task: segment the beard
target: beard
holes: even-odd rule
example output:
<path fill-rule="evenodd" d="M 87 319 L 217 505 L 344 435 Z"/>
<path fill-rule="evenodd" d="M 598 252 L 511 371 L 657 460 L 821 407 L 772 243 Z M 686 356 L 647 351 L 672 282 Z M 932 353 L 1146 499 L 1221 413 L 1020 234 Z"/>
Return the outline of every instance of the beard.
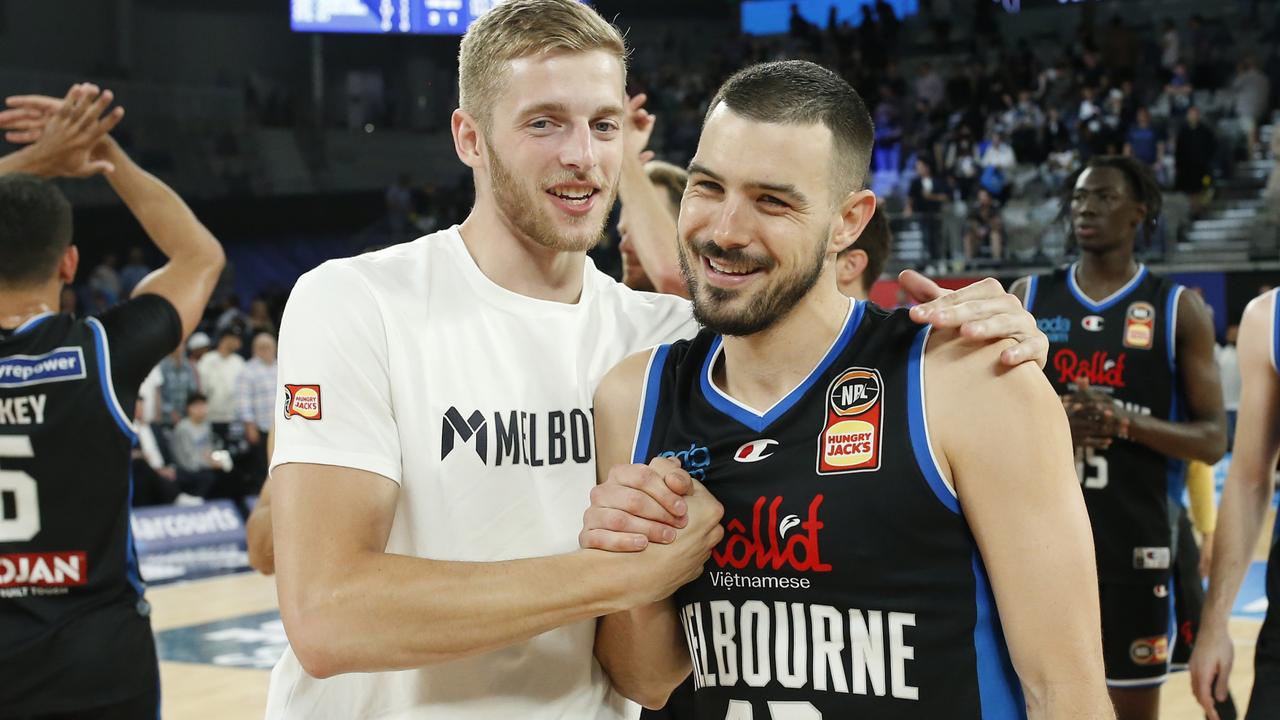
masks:
<path fill-rule="evenodd" d="M 824 269 L 828 231 L 815 246 L 816 250 L 809 263 L 797 268 L 795 272 L 756 292 L 739 310 L 730 305 L 745 292 L 701 285 L 690 263 L 695 259 L 700 265 L 702 256 L 737 264 L 743 264 L 769 270 L 776 266 L 776 262 L 769 258 L 756 258 L 736 248 L 727 250 L 709 241 L 692 240 L 696 250 L 690 250 L 682 242 L 678 253 L 681 270 L 690 292 L 695 319 L 703 326 L 721 335 L 734 336 L 747 336 L 766 330 L 792 310 L 817 283 Z M 689 253 L 696 253 L 692 260 Z"/>
<path fill-rule="evenodd" d="M 608 216 L 608 209 L 612 207 L 616 198 L 616 185 L 608 190 L 609 194 L 603 211 L 595 219 L 591 215 L 567 218 L 574 228 L 566 232 L 559 229 L 550 215 L 551 210 L 539 202 L 542 191 L 519 181 L 490 144 L 490 185 L 498 211 L 506 225 L 517 233 L 548 249 L 567 252 L 578 252 L 591 250 L 601 241 Z M 585 180 L 584 176 L 568 173 L 561 177 L 552 178 L 540 186 L 549 186 L 574 180 Z M 605 192 L 604 183 L 596 183 L 602 187 L 601 196 Z"/>

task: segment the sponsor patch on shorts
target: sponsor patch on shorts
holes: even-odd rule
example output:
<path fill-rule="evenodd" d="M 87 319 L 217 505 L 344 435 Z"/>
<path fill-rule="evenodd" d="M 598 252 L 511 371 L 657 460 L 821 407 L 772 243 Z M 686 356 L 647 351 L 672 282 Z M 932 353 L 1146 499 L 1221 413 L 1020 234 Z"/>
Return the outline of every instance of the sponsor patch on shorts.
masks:
<path fill-rule="evenodd" d="M 1141 570 L 1166 570 L 1170 568 L 1171 562 L 1171 553 L 1169 547 L 1135 547 L 1133 553 L 1133 568 Z"/>
<path fill-rule="evenodd" d="M 1165 635 L 1146 638 L 1139 638 L 1130 645 L 1130 659 L 1135 665 L 1146 666 L 1157 665 L 1166 663 L 1168 659 L 1168 639 Z"/>

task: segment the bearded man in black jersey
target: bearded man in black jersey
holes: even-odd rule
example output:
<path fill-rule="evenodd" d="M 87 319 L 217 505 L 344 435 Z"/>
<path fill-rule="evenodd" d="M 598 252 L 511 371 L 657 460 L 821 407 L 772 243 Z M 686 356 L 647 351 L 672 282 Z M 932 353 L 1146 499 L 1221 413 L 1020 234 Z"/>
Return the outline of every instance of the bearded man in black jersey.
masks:
<path fill-rule="evenodd" d="M 676 684 L 692 672 L 696 718 L 714 719 L 1112 718 L 1104 687 L 1092 551 L 1084 503 L 1072 471 L 1069 431 L 1053 389 L 1033 367 L 1001 368 L 998 358 L 1007 343 L 975 343 L 955 332 L 922 330 L 905 310 L 891 313 L 841 295 L 835 282 L 836 256 L 864 233 L 876 200 L 865 187 L 872 140 L 871 120 L 858 94 L 836 75 L 810 62 L 782 62 L 752 66 L 729 79 L 710 103 L 679 219 L 679 251 L 702 331 L 697 337 L 632 356 L 606 376 L 594 399 L 601 483 L 584 518 L 583 544 L 593 533 L 626 531 L 649 535 L 664 516 L 656 501 L 624 502 L 611 466 L 659 459 L 650 466 L 687 480 L 687 528 L 723 513 L 723 536 L 700 576 L 664 601 L 601 619 L 595 652 L 619 691 L 649 707 L 660 707 Z M 681 553 L 681 519 L 671 544 L 652 543 L 640 552 Z"/>
<path fill-rule="evenodd" d="M 133 163 L 108 134 L 123 115 L 122 109 L 110 110 L 112 92 L 81 83 L 61 99 L 25 96 L 21 107 L 0 113 L 0 126 L 11 130 L 6 139 L 30 145 L 0 160 L 0 638 L 0 718 L 78 718 L 131 720 L 159 716 L 159 675 L 147 604 L 130 531 L 130 452 L 136 438 L 130 414 L 143 378 L 195 328 L 225 261 L 220 245 L 172 190 Z M 58 313 L 60 292 L 75 276 L 80 254 L 72 241 L 72 210 L 62 193 L 44 178 L 90 176 L 102 173 L 168 261 L 138 284 L 130 299 L 93 319 Z"/>

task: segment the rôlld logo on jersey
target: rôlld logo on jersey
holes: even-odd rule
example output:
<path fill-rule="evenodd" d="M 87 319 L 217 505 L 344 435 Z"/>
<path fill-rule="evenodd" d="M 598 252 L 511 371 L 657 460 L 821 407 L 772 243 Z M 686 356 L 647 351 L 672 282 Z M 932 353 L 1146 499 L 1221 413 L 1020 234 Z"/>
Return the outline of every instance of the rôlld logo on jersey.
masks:
<path fill-rule="evenodd" d="M 743 444 L 736 452 L 734 456 L 735 461 L 743 463 L 753 463 L 771 457 L 773 453 L 772 447 L 778 444 L 777 440 L 767 439 L 760 439 Z"/>
<path fill-rule="evenodd" d="M 287 419 L 297 416 L 307 420 L 319 420 L 322 416 L 320 385 L 302 385 L 286 384 L 285 417 Z"/>
<path fill-rule="evenodd" d="M 0 588 L 6 588 L 26 586 L 49 587 L 64 587 L 85 585 L 88 579 L 87 556 L 86 552 L 53 552 L 49 553 L 27 553 L 0 555 Z"/>
<path fill-rule="evenodd" d="M 753 503 L 750 527 L 737 517 L 728 521 L 722 545 L 711 552 L 712 560 L 719 568 L 780 570 L 784 568 L 796 571 L 829 572 L 833 567 L 821 560 L 818 535 L 824 524 L 817 515 L 825 497 L 819 493 L 810 501 L 804 521 L 794 514 L 788 514 L 779 520 L 779 511 L 784 501 L 782 496 L 772 498 L 761 496 Z"/>
<path fill-rule="evenodd" d="M 819 440 L 817 472 L 824 475 L 871 471 L 880 469 L 881 430 L 883 385 L 878 370 L 865 368 L 849 368 L 835 378 L 829 387 L 827 395 L 827 418 Z"/>
<path fill-rule="evenodd" d="M 1152 349 L 1154 340 L 1154 330 L 1155 308 L 1148 302 L 1134 302 L 1127 308 L 1123 342 L 1124 346 L 1137 349 Z"/>

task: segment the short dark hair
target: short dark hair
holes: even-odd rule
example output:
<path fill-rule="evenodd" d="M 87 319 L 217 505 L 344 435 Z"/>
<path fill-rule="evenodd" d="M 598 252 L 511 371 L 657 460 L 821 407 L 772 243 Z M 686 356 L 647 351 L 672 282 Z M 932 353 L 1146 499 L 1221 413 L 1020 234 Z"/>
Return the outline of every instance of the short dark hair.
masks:
<path fill-rule="evenodd" d="M 1148 166 L 1129 156 L 1109 155 L 1100 155 L 1093 157 L 1081 168 L 1070 176 L 1065 184 L 1059 212 L 1059 219 L 1068 219 L 1070 215 L 1070 208 L 1075 186 L 1082 174 L 1090 168 L 1110 168 L 1119 171 L 1124 178 L 1132 193 L 1134 199 L 1146 207 L 1143 225 L 1149 238 L 1156 229 L 1163 204 L 1162 192 L 1153 172 Z"/>
<path fill-rule="evenodd" d="M 189 394 L 186 403 L 186 407 L 189 408 L 193 405 L 199 403 L 207 403 L 208 399 L 204 394 L 197 392 Z"/>
<path fill-rule="evenodd" d="M 876 281 L 884 271 L 890 255 L 892 244 L 892 233 L 886 211 L 878 206 L 858 240 L 840 252 L 839 257 L 855 250 L 862 250 L 867 256 L 867 264 L 860 278 L 865 292 L 869 295 Z"/>
<path fill-rule="evenodd" d="M 739 71 L 725 81 L 709 104 L 707 117 L 722 103 L 740 116 L 759 122 L 787 124 L 823 124 L 832 132 L 834 149 L 833 178 L 838 202 L 847 193 L 865 186 L 874 142 L 874 127 L 865 103 L 853 87 L 835 72 L 809 61 L 789 60 L 753 65 Z"/>
<path fill-rule="evenodd" d="M 27 174 L 0 175 L 0 286 L 25 288 L 48 282 L 72 239 L 72 215 L 70 203 L 59 189 L 49 181 Z"/>

